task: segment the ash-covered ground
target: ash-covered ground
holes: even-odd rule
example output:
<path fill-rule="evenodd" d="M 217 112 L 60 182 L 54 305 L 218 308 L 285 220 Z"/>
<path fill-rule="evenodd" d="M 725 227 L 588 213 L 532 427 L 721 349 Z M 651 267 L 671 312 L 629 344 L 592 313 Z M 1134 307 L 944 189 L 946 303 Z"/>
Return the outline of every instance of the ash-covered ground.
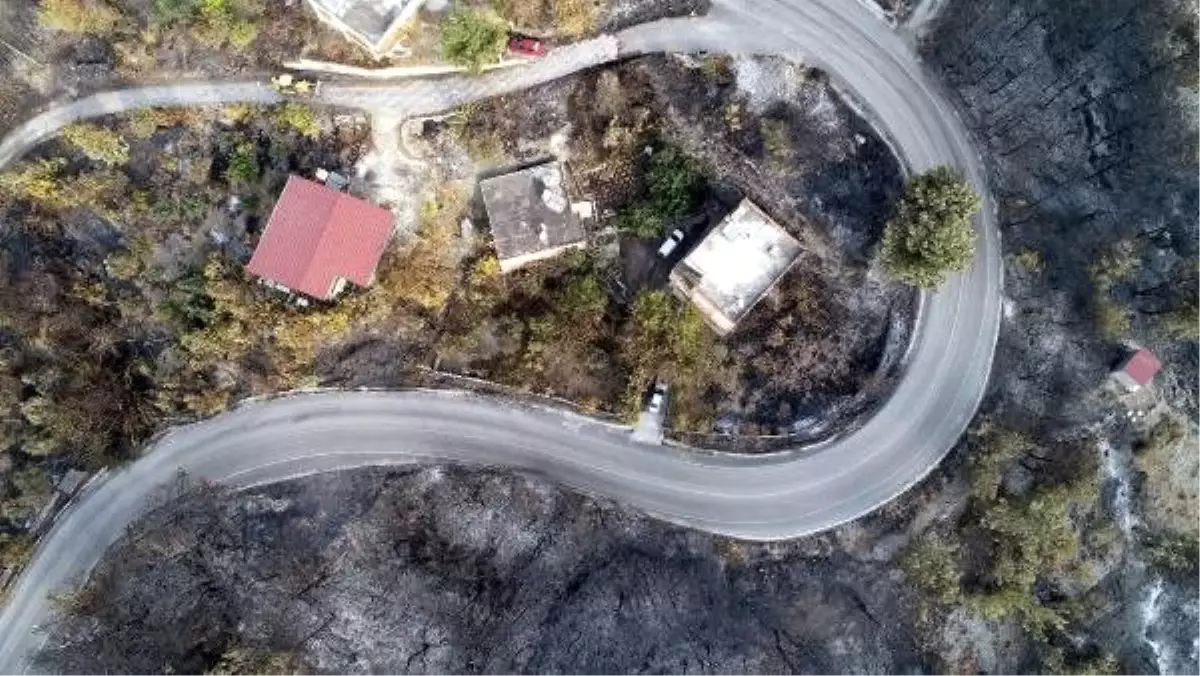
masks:
<path fill-rule="evenodd" d="M 887 519 L 777 546 L 751 545 L 666 525 L 607 502 L 585 498 L 526 476 L 436 467 L 403 471 L 368 470 L 330 474 L 238 494 L 204 487 L 148 515 L 105 557 L 88 589 L 70 601 L 78 613 L 58 627 L 41 658 L 46 669 L 79 673 L 205 672 L 233 654 L 287 655 L 290 665 L 322 673 L 656 672 L 675 673 L 918 672 L 932 668 L 913 637 L 912 600 L 888 557 L 896 551 L 896 539 L 876 539 Z"/>

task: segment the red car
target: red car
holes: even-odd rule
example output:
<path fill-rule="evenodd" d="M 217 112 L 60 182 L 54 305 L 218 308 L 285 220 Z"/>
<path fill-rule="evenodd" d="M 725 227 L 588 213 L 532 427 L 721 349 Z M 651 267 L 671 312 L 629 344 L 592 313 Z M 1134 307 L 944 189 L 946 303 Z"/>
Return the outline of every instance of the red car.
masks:
<path fill-rule="evenodd" d="M 509 37 L 508 46 L 509 51 L 515 54 L 527 56 L 540 57 L 545 55 L 546 51 L 545 45 L 541 40 L 527 36 L 517 35 L 513 35 Z"/>

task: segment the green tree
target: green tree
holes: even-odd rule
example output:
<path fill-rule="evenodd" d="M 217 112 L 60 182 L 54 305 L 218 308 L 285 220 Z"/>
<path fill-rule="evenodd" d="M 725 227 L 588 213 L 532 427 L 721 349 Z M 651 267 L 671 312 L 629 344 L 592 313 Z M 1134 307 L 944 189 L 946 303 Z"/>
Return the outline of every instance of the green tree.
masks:
<path fill-rule="evenodd" d="M 686 215 L 695 208 L 702 185 L 702 177 L 692 161 L 676 148 L 668 147 L 657 151 L 651 158 L 645 177 L 646 190 L 645 197 L 622 209 L 618 216 L 618 225 L 621 230 L 635 236 L 648 238 L 661 236 L 665 224 Z"/>
<path fill-rule="evenodd" d="M 112 165 L 123 165 L 129 160 L 129 146 L 121 136 L 116 132 L 101 126 L 92 124 L 73 124 L 63 128 L 62 135 L 63 139 L 78 149 L 90 159 Z"/>
<path fill-rule="evenodd" d="M 480 72 L 485 65 L 498 61 L 504 52 L 507 38 L 507 30 L 503 21 L 491 11 L 473 10 L 460 5 L 456 7 L 442 23 L 440 29 L 440 45 L 443 58 L 452 63 L 466 68 L 474 73 Z"/>
<path fill-rule="evenodd" d="M 891 275 L 900 281 L 923 288 L 935 288 L 941 285 L 950 273 L 963 270 L 969 265 L 974 255 L 975 236 L 969 219 L 980 209 L 980 198 L 967 183 L 948 167 L 937 167 L 911 180 L 886 227 L 881 249 L 884 266 Z"/>

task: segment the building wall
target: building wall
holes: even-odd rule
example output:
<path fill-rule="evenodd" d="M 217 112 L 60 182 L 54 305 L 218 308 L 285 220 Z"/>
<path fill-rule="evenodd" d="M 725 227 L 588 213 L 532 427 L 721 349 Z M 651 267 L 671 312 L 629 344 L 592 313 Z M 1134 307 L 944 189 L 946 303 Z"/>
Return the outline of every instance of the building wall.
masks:
<path fill-rule="evenodd" d="M 500 269 L 503 273 L 507 273 L 533 262 L 550 258 L 557 256 L 568 250 L 585 248 L 586 242 L 581 242 L 574 243 L 530 253 L 515 257 L 499 260 Z"/>
<path fill-rule="evenodd" d="M 1141 389 L 1141 385 L 1124 371 L 1119 370 L 1113 372 L 1111 375 L 1114 380 L 1128 391 L 1132 392 Z"/>
<path fill-rule="evenodd" d="M 378 42 L 374 42 L 366 35 L 347 24 L 338 16 L 330 12 L 314 0 L 307 0 L 308 5 L 313 9 L 319 19 L 340 32 L 343 36 L 368 50 L 375 58 L 380 59 L 386 57 L 392 51 L 396 40 L 403 27 L 411 21 L 425 4 L 425 0 L 410 0 L 403 7 L 381 37 Z"/>

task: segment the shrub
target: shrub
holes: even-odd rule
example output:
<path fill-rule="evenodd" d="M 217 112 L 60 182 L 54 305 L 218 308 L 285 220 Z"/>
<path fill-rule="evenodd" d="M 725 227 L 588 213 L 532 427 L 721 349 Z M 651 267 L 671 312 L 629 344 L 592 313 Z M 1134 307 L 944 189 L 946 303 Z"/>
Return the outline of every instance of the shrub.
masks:
<path fill-rule="evenodd" d="M 894 278 L 911 285 L 926 288 L 935 288 L 941 285 L 950 273 L 963 270 L 969 265 L 974 255 L 975 236 L 969 219 L 980 209 L 980 198 L 964 180 L 948 167 L 937 167 L 911 180 L 886 227 L 881 249 L 884 266 Z"/>
<path fill-rule="evenodd" d="M 669 146 L 652 155 L 645 177 L 646 189 L 645 197 L 620 210 L 618 217 L 619 228 L 624 232 L 640 237 L 661 237 L 664 226 L 671 221 L 686 215 L 695 208 L 702 185 L 702 177 L 693 163 L 681 151 Z"/>
<path fill-rule="evenodd" d="M 1172 575 L 1180 575 L 1195 580 L 1200 568 L 1200 546 L 1195 535 L 1185 534 L 1165 534 L 1163 535 L 1147 536 L 1145 544 L 1147 560 L 1151 566 L 1161 572 Z"/>
<path fill-rule="evenodd" d="M 597 18 L 597 3 L 593 0 L 555 0 L 554 6 L 555 31 L 559 36 L 576 37 L 592 32 L 596 28 Z"/>
<path fill-rule="evenodd" d="M 1187 438 L 1187 420 L 1182 416 L 1174 412 L 1166 414 L 1151 427 L 1142 438 L 1136 441 L 1134 445 L 1134 452 L 1138 454 L 1156 454 L 1171 451 Z"/>
<path fill-rule="evenodd" d="M 623 407 L 626 415 L 633 417 L 641 407 L 643 390 L 656 376 L 670 381 L 672 401 L 671 415 L 676 426 L 700 429 L 709 421 L 711 405 L 703 397 L 711 382 L 722 377 L 725 355 L 697 309 L 662 291 L 643 291 L 637 297 L 622 332 L 621 351 L 629 376 Z"/>
<path fill-rule="evenodd" d="M 480 72 L 484 65 L 498 61 L 505 50 L 507 35 L 506 25 L 494 14 L 488 11 L 473 10 L 460 5 L 456 7 L 442 23 L 440 29 L 440 41 L 442 57 L 450 63 L 464 67 L 474 73 Z"/>
<path fill-rule="evenodd" d="M 278 106 L 275 111 L 274 120 L 278 125 L 295 130 L 303 136 L 314 139 L 320 136 L 321 130 L 316 120 L 312 109 L 305 105 L 289 101 Z"/>
<path fill-rule="evenodd" d="M 1093 300 L 1093 312 L 1097 327 L 1101 335 L 1105 338 L 1112 340 L 1120 339 L 1128 334 L 1131 328 L 1130 312 L 1111 297 L 1107 291 L 1099 292 Z"/>
<path fill-rule="evenodd" d="M 62 138 L 78 149 L 86 156 L 92 160 L 112 165 L 121 165 L 127 162 L 129 158 L 129 146 L 120 135 L 107 128 L 91 124 L 73 124 L 64 128 L 62 132 Z"/>
<path fill-rule="evenodd" d="M 1164 336 L 1173 340 L 1196 340 L 1200 335 L 1200 308 L 1197 304 L 1197 299 L 1194 294 L 1189 298 L 1185 298 L 1175 309 L 1153 316 L 1156 330 Z"/>
<path fill-rule="evenodd" d="M 226 178 L 232 183 L 247 185 L 251 184 L 259 177 L 259 167 L 257 161 L 257 150 L 253 143 L 247 141 L 238 144 L 230 160 L 229 166 L 226 170 Z"/>
<path fill-rule="evenodd" d="M 112 31 L 121 19 L 120 13 L 102 0 L 40 0 L 38 16 L 40 23 L 46 27 L 67 32 L 104 35 Z"/>
<path fill-rule="evenodd" d="M 65 165 L 65 160 L 57 158 L 52 160 L 40 160 L 26 165 L 20 169 L 0 173 L 0 190 L 16 198 L 28 200 L 52 208 L 65 208 L 70 203 L 59 174 Z"/>
<path fill-rule="evenodd" d="M 919 541 L 908 546 L 902 555 L 901 566 L 909 580 L 926 594 L 942 605 L 956 605 L 961 599 L 958 545 L 952 542 L 948 542 L 935 534 L 925 536 Z"/>
<path fill-rule="evenodd" d="M 199 0 L 154 0 L 151 9 L 152 20 L 157 23 L 167 25 L 178 23 L 185 23 L 195 18 L 199 7 Z"/>
<path fill-rule="evenodd" d="M 214 47 L 230 44 L 239 49 L 243 49 L 250 45 L 257 36 L 257 28 L 251 17 L 247 16 L 244 7 L 233 0 L 198 0 L 196 7 L 199 20 L 195 32 L 197 39 Z"/>

